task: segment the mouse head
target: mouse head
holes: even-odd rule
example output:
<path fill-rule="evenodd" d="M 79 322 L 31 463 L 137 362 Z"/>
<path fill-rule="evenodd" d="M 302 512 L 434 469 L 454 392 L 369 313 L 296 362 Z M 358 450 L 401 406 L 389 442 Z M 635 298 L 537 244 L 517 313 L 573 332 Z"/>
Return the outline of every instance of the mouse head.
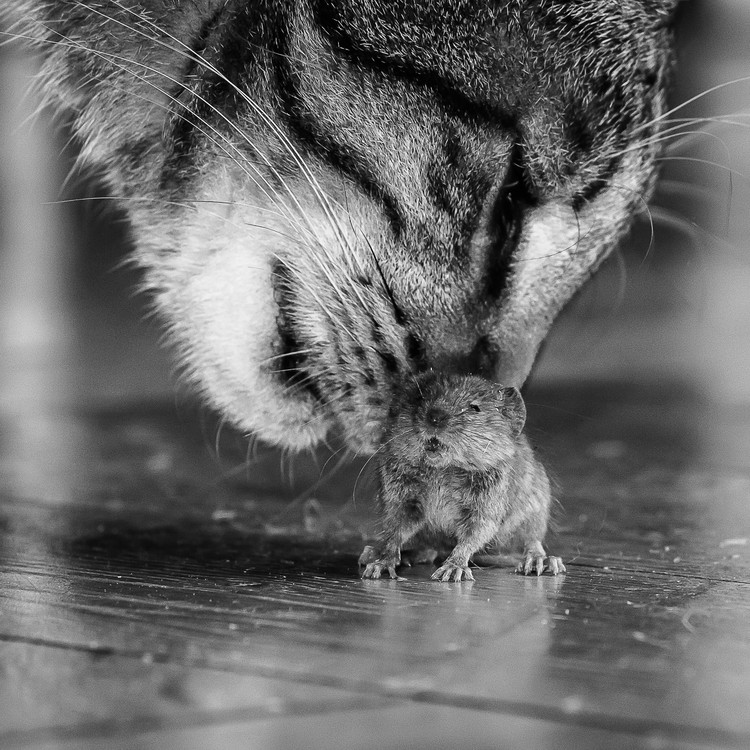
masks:
<path fill-rule="evenodd" d="M 487 470 L 508 459 L 514 453 L 514 443 L 521 433 L 525 424 L 526 410 L 521 394 L 516 387 L 504 387 L 483 378 L 472 376 L 443 375 L 430 372 L 419 376 L 394 407 L 393 426 L 387 439 L 391 441 L 390 450 L 397 451 L 400 456 L 413 463 L 423 462 L 436 466 L 455 466 L 471 470 Z"/>

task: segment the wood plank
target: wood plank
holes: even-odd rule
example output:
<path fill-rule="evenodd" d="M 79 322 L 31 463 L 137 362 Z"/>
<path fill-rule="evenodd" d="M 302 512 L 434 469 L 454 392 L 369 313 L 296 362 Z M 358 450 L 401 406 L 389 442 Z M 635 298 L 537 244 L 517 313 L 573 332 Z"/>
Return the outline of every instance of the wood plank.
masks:
<path fill-rule="evenodd" d="M 117 737 L 128 738 L 141 734 L 197 727 L 215 727 L 234 722 L 385 707 L 394 702 L 377 696 L 347 693 L 333 689 L 222 671 L 155 663 L 147 658 L 129 658 L 83 650 L 64 649 L 37 643 L 0 643 L 0 662 L 3 666 L 3 679 L 0 691 L 0 748 L 35 747 L 46 743 L 107 742 Z"/>
<path fill-rule="evenodd" d="M 480 750 L 516 750 L 523 747 L 538 748 L 570 747 L 579 750 L 639 750 L 645 747 L 663 750 L 697 750 L 722 747 L 716 744 L 682 740 L 675 742 L 655 732 L 646 736 L 622 734 L 602 728 L 593 729 L 509 716 L 499 716 L 479 711 L 422 705 L 407 704 L 381 709 L 348 711 L 344 712 L 229 721 L 221 724 L 196 727 L 177 726 L 132 733 L 124 731 L 106 739 L 78 737 L 67 742 L 58 740 L 33 744 L 34 750 L 143 750 L 183 750 L 187 748 L 210 748 L 214 750 L 291 750 L 324 747 L 333 750 L 401 750 L 408 747 L 417 750 L 454 750 L 459 747 Z"/>

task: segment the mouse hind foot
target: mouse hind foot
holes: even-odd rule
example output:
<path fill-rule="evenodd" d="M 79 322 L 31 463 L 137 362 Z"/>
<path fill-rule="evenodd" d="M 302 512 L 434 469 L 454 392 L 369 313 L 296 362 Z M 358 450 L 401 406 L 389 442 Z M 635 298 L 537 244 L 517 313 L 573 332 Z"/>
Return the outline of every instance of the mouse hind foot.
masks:
<path fill-rule="evenodd" d="M 566 572 L 566 567 L 560 557 L 554 556 L 548 556 L 542 544 L 539 540 L 533 540 L 525 545 L 523 556 L 523 560 L 517 565 L 516 572 L 527 576 L 533 574 L 540 576 L 546 571 L 553 575 L 557 575 Z"/>

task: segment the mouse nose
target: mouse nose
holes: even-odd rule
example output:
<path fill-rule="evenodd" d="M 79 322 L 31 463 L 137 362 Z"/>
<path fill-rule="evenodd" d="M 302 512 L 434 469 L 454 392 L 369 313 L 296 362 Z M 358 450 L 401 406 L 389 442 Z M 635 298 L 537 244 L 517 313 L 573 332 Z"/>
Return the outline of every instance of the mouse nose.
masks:
<path fill-rule="evenodd" d="M 425 450 L 429 453 L 437 453 L 441 449 L 442 445 L 439 440 L 435 437 L 431 437 L 426 441 L 425 446 Z"/>
<path fill-rule="evenodd" d="M 427 423 L 432 426 L 438 428 L 444 427 L 447 423 L 450 416 L 448 412 L 438 407 L 432 407 L 427 411 L 426 418 Z"/>

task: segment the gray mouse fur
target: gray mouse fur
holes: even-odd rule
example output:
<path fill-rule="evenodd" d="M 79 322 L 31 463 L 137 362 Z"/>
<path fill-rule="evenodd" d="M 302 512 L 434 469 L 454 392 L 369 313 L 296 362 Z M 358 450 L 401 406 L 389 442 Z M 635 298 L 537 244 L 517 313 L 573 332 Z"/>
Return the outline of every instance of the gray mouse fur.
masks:
<path fill-rule="evenodd" d="M 360 558 L 364 578 L 379 578 L 384 570 L 395 579 L 403 545 L 413 540 L 421 547 L 446 539 L 454 549 L 431 577 L 443 581 L 474 580 L 469 564 L 471 556 L 488 548 L 502 548 L 520 539 L 524 551 L 518 572 L 541 575 L 546 568 L 554 575 L 567 570 L 559 557 L 547 557 L 542 542 L 547 530 L 551 500 L 549 479 L 523 432 L 526 416 L 525 404 L 518 389 L 501 386 L 480 377 L 429 373 L 419 376 L 393 405 L 390 422 L 379 453 L 380 501 L 382 508 L 382 529 L 377 547 L 366 547 Z"/>

